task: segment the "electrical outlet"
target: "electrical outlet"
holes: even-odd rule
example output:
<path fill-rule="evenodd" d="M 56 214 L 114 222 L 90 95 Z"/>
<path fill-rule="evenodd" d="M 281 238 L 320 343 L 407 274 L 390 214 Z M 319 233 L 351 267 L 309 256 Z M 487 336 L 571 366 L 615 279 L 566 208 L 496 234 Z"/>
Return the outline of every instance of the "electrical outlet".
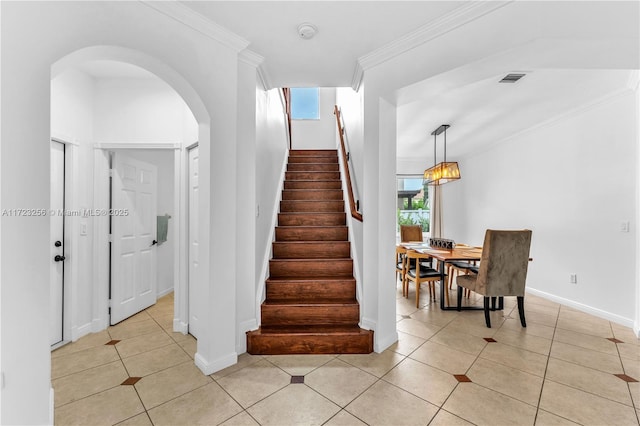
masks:
<path fill-rule="evenodd" d="M 629 232 L 629 222 L 627 221 L 625 221 L 620 223 L 620 232 Z"/>
<path fill-rule="evenodd" d="M 577 284 L 577 274 L 570 274 L 570 283 L 575 284 Z"/>

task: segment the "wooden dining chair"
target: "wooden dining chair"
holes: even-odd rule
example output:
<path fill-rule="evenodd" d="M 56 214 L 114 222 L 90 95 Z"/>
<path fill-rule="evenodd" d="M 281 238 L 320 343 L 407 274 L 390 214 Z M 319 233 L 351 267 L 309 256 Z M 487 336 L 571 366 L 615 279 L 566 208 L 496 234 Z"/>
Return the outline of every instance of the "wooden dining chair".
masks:
<path fill-rule="evenodd" d="M 414 282 L 416 286 L 416 307 L 419 308 L 420 287 L 422 283 L 428 282 L 430 298 L 436 300 L 435 289 L 435 282 L 440 281 L 441 277 L 440 272 L 436 269 L 426 266 L 425 262 L 431 260 L 429 255 L 418 252 L 414 250 L 408 250 L 405 255 L 405 277 L 403 283 L 403 297 L 408 298 L 410 281 Z M 447 306 L 449 303 L 448 291 L 445 294 Z M 446 291 L 446 288 L 441 287 L 441 291 Z M 446 285 L 442 281 L 441 286 Z M 446 282 L 446 273 L 445 280 Z"/>
<path fill-rule="evenodd" d="M 491 324 L 489 312 L 489 302 L 491 298 L 491 310 L 495 310 L 496 297 L 500 299 L 499 309 L 503 308 L 503 296 L 516 296 L 519 314 L 522 327 L 526 327 L 524 308 L 524 298 L 532 232 L 528 230 L 517 231 L 487 230 L 485 236 L 481 260 L 477 274 L 460 275 L 457 279 L 458 290 L 457 297 L 459 311 L 462 299 L 462 289 L 466 288 L 484 296 L 484 309 L 486 326 L 491 329 Z"/>
<path fill-rule="evenodd" d="M 423 242 L 423 233 L 421 225 L 400 225 L 400 242 Z"/>
<path fill-rule="evenodd" d="M 404 260 L 407 249 L 401 246 L 396 246 L 395 262 L 396 266 L 396 284 L 399 277 L 402 283 L 403 282 L 405 273 L 405 264 Z"/>

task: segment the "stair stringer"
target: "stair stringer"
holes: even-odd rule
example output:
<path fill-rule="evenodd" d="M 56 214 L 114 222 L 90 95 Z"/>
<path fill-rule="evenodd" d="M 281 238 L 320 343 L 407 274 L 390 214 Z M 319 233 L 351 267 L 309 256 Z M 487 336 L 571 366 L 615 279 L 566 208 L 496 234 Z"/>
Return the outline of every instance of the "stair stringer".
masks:
<path fill-rule="evenodd" d="M 360 317 L 359 326 L 364 329 L 376 331 L 376 322 L 369 318 L 365 317 L 364 300 L 362 296 L 363 292 L 362 271 L 362 265 L 359 254 L 358 247 L 362 247 L 358 243 L 355 232 L 355 226 L 362 227 L 361 222 L 355 220 L 348 212 L 346 216 L 351 253 L 354 265 L 353 271 L 356 282 L 356 299 L 360 305 Z M 346 173 L 344 159 L 342 155 L 338 155 L 338 160 L 343 192 L 343 199 L 346 207 L 349 205 L 348 193 L 349 189 L 345 178 Z M 337 149 L 340 153 L 339 137 L 337 140 Z"/>
<path fill-rule="evenodd" d="M 276 201 L 272 213 L 270 224 L 270 236 L 268 244 L 263 250 L 264 254 L 262 264 L 261 271 L 257 279 L 255 304 L 255 328 L 244 330 L 238 330 L 241 334 L 241 338 L 246 339 L 245 332 L 250 330 L 259 328 L 261 325 L 261 306 L 266 298 L 266 281 L 269 276 L 269 262 L 273 254 L 272 252 L 273 242 L 276 241 L 275 233 L 283 190 L 284 189 L 285 173 L 287 169 L 289 150 L 287 149 L 282 160 L 282 166 L 277 194 L 275 195 Z"/>

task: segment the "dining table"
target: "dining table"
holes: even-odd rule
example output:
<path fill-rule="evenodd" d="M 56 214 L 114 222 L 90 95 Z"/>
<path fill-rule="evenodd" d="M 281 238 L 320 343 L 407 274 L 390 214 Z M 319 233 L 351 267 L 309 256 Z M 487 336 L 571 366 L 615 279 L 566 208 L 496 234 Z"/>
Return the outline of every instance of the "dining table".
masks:
<path fill-rule="evenodd" d="M 467 244 L 458 244 L 452 249 L 446 249 L 438 247 L 433 247 L 425 242 L 407 242 L 398 244 L 402 247 L 408 250 L 414 250 L 420 253 L 425 254 L 439 261 L 439 269 L 441 281 L 440 290 L 440 309 L 445 310 L 483 310 L 482 306 L 445 306 L 445 291 L 447 291 L 445 280 L 446 270 L 446 263 L 457 261 L 479 261 L 482 256 L 482 247 L 466 245 Z"/>

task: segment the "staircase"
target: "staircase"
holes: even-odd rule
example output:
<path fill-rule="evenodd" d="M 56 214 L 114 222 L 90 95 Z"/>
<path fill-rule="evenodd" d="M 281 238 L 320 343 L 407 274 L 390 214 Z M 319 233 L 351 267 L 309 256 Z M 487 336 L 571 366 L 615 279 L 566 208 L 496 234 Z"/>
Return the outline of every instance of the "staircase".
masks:
<path fill-rule="evenodd" d="M 261 307 L 261 328 L 247 333 L 247 352 L 256 355 L 293 354 L 344 354 L 369 353 L 373 351 L 373 332 L 359 328 L 359 305 L 356 299 L 356 287 L 353 270 L 337 154 L 337 150 L 291 150 L 289 157 L 273 246 L 273 257 L 269 263 L 270 275 L 266 282 L 266 298 Z"/>

